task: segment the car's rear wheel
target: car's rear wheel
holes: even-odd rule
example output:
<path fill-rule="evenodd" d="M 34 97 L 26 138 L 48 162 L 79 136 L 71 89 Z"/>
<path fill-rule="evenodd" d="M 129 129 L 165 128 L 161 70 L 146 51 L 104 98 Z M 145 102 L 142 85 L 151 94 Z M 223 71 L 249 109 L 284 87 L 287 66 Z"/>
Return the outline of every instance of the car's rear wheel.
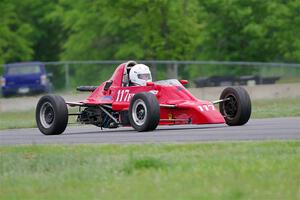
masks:
<path fill-rule="evenodd" d="M 227 125 L 234 126 L 242 125 L 248 122 L 249 119 L 251 115 L 251 101 L 248 93 L 244 88 L 240 87 L 227 87 L 229 88 L 225 88 L 221 94 L 220 99 L 224 99 L 226 101 L 221 102 L 219 107 L 221 113 L 224 117 Z"/>
<path fill-rule="evenodd" d="M 144 92 L 142 93 L 138 93 L 134 95 L 130 103 L 129 112 L 129 120 L 132 127 L 136 130 L 141 132 L 142 131 L 149 131 L 153 130 L 158 126 L 160 118 L 160 109 L 158 101 L 155 95 L 151 93 Z"/>
<path fill-rule="evenodd" d="M 37 126 L 42 133 L 46 135 L 57 135 L 63 133 L 68 123 L 68 111 L 67 106 L 63 98 L 59 96 L 55 95 L 44 95 L 39 101 L 36 108 L 36 120 Z"/>

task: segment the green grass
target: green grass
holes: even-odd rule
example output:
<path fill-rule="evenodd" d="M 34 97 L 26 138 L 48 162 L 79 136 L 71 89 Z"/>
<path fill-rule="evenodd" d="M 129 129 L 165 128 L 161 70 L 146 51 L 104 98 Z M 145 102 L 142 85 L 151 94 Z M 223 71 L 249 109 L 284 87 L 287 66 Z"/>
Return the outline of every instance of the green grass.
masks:
<path fill-rule="evenodd" d="M 291 117 L 300 116 L 300 98 L 288 98 L 286 99 L 282 99 L 262 100 L 257 100 L 253 102 L 252 109 L 252 113 L 251 118 L 264 118 L 285 117 Z"/>
<path fill-rule="evenodd" d="M 36 127 L 35 118 L 35 114 L 34 110 L 30 110 L 28 111 L 23 111 L 1 112 L 0 115 L 0 130 L 3 129 L 24 128 Z"/>
<path fill-rule="evenodd" d="M 300 199 L 300 141 L 293 142 L 270 142 L 197 144 L 179 145 L 85 145 L 63 146 L 59 145 L 45 146 L 36 146 L 0 147 L 1 158 L 0 179 L 0 199 L 111 199 L 212 199 Z"/>
<path fill-rule="evenodd" d="M 35 114 L 35 110 L 29 110 L 27 111 L 21 111 L 1 112 L 0 115 L 0 130 L 6 129 L 23 128 L 29 128 L 36 127 Z M 73 116 L 69 118 L 69 122 L 75 123 L 76 121 L 74 116 Z"/>
<path fill-rule="evenodd" d="M 264 118 L 283 117 L 287 117 L 300 116 L 300 98 L 286 98 L 288 99 L 283 99 L 261 100 L 257 100 L 252 102 L 252 113 L 251 118 Z M 30 111 L 14 112 L 1 112 L 0 117 L 0 130 L 2 129 L 25 128 L 36 127 L 35 118 L 35 110 L 28 110 Z M 75 123 L 76 119 L 72 116 L 71 122 Z M 72 112 L 75 112 L 74 108 Z"/>

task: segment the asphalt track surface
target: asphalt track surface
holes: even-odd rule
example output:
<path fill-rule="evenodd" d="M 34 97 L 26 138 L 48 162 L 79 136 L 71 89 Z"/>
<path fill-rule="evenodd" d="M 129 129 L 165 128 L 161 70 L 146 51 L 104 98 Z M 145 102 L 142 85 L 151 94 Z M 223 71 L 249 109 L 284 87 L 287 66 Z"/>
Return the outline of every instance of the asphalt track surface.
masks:
<path fill-rule="evenodd" d="M 300 140 L 300 117 L 296 117 L 294 118 L 255 119 L 249 121 L 246 125 L 242 126 L 230 127 L 224 124 L 212 125 L 159 126 L 155 131 L 149 132 L 137 132 L 130 127 L 114 129 L 107 129 L 101 130 L 100 128 L 92 126 L 69 126 L 63 134 L 52 136 L 46 136 L 40 133 L 37 128 L 17 129 L 0 131 L 0 145 L 19 145 L 23 144 L 27 145 L 34 144 L 128 144 L 151 143 L 179 143 L 221 141 L 245 141 L 268 140 Z"/>

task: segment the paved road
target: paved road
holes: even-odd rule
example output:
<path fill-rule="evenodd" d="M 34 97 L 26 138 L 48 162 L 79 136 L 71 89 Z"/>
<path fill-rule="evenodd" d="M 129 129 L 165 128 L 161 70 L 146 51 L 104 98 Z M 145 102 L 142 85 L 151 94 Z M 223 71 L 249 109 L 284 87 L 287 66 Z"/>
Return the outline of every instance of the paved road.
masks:
<path fill-rule="evenodd" d="M 137 132 L 130 128 L 108 129 L 102 130 L 99 128 L 92 126 L 69 126 L 63 135 L 51 136 L 46 136 L 40 133 L 37 128 L 8 130 L 0 131 L 0 145 L 38 144 L 90 144 L 94 143 L 105 144 L 112 144 L 149 143 L 174 143 L 193 142 L 216 141 L 238 141 L 261 140 L 300 140 L 300 117 L 296 118 L 283 118 L 250 120 L 246 125 L 237 127 L 229 127 L 225 125 L 199 125 L 177 126 L 159 126 L 154 132 Z"/>

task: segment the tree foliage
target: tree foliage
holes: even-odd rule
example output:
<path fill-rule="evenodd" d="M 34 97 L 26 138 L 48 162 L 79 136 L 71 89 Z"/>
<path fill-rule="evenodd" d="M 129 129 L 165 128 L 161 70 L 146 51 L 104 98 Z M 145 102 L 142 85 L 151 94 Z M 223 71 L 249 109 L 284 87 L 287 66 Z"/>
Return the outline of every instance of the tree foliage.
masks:
<path fill-rule="evenodd" d="M 28 60 L 32 58 L 33 53 L 33 49 L 31 47 L 32 44 L 30 40 L 30 36 L 32 33 L 32 27 L 30 24 L 22 22 L 17 12 L 17 5 L 12 3 L 8 0 L 0 1 L 0 11 L 1 15 L 0 19 L 0 63 L 14 61 Z"/>
<path fill-rule="evenodd" d="M 79 60 L 94 59 L 164 59 L 168 60 L 172 59 L 183 60 L 190 59 L 262 61 L 299 62 L 300 56 L 300 40 L 299 36 L 300 28 L 300 2 L 296 0 L 276 0 L 270 1 L 250 0 L 246 1 L 232 0 L 228 1 L 220 0 L 203 1 L 199 0 L 94 0 L 58 0 L 54 1 L 14 0 L 1 0 L 0 5 L 1 16 L 0 25 L 0 48 L 1 54 L 0 59 L 5 62 L 34 59 L 42 60 L 73 59 Z"/>
<path fill-rule="evenodd" d="M 32 60 L 48 61 L 53 60 L 111 60 L 118 59 L 127 60 L 131 59 L 162 60 L 221 60 L 246 61 L 296 62 L 300 62 L 300 0 L 274 0 L 270 1 L 252 0 L 243 1 L 237 0 L 212 0 L 208 1 L 196 0 L 87 0 L 56 0 L 52 1 L 18 0 L 1 0 L 0 5 L 1 18 L 0 23 L 0 62 L 8 62 Z M 97 77 L 101 75 L 101 70 L 96 66 L 73 68 L 74 75 L 80 77 L 84 76 Z M 183 72 L 188 75 L 193 73 L 192 67 L 189 71 Z"/>
<path fill-rule="evenodd" d="M 65 0 L 63 3 L 65 9 L 59 11 L 64 17 L 63 21 L 64 25 L 71 33 L 64 46 L 64 51 L 62 54 L 62 59 L 72 59 L 80 57 L 83 59 L 126 59 L 130 58 L 139 59 L 193 59 L 197 46 L 196 40 L 201 29 L 197 17 L 198 3 L 193 1 L 169 0 L 160 0 L 156 1 L 148 0 L 129 1 L 123 0 L 117 0 L 112 3 L 108 0 L 96 1 L 79 1 L 75 3 L 73 0 Z"/>
<path fill-rule="evenodd" d="M 300 2 L 296 0 L 287 1 L 283 0 L 263 1 L 257 0 L 241 1 L 235 0 L 227 1 L 214 0 L 203 2 L 203 6 L 205 15 L 205 37 L 202 46 L 206 58 L 213 58 L 217 60 L 254 61 L 291 62 L 300 62 L 299 46 L 300 18 L 299 12 L 300 8 Z"/>

